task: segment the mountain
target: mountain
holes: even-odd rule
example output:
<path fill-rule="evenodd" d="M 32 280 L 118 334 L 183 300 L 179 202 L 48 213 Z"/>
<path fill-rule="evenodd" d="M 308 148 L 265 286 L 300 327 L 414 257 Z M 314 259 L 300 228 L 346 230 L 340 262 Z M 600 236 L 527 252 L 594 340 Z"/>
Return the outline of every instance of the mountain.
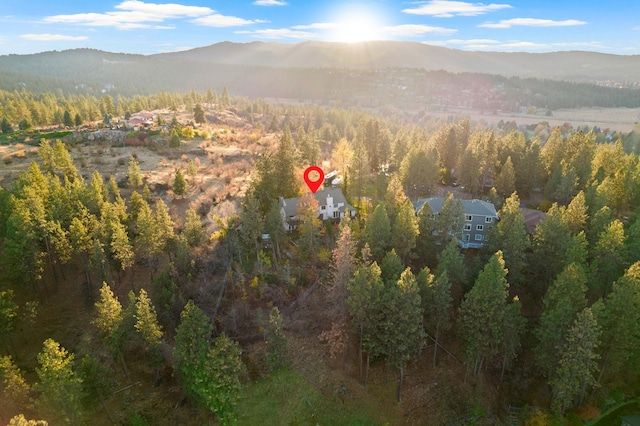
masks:
<path fill-rule="evenodd" d="M 225 42 L 181 52 L 167 53 L 151 56 L 159 58 L 175 58 L 223 64 L 293 68 L 343 68 L 366 69 L 403 68 L 418 68 L 426 70 L 444 70 L 452 72 L 466 72 L 492 74 L 507 76 L 530 77 L 577 81 L 599 81 L 603 80 L 640 81 L 640 55 L 627 56 L 581 51 L 542 53 L 477 52 L 452 49 L 413 42 L 399 41 L 373 41 L 357 43 L 345 43 L 309 41 L 295 44 L 268 42 L 237 43 Z"/>
<path fill-rule="evenodd" d="M 226 87 L 235 95 L 250 97 L 304 99 L 350 106 L 423 108 L 438 109 L 461 106 L 487 110 L 518 111 L 523 105 L 545 108 L 604 107 L 640 107 L 640 56 L 626 56 L 577 51 L 548 53 L 505 53 L 464 51 L 411 42 L 378 41 L 348 44 L 313 41 L 291 44 L 271 42 L 234 43 L 224 42 L 185 51 L 148 55 L 123 54 L 87 49 L 46 52 L 37 54 L 0 56 L 0 89 L 10 91 L 25 88 L 31 92 L 70 91 L 93 94 L 105 93 L 130 95 L 171 91 L 204 91 L 210 88 L 219 91 Z"/>

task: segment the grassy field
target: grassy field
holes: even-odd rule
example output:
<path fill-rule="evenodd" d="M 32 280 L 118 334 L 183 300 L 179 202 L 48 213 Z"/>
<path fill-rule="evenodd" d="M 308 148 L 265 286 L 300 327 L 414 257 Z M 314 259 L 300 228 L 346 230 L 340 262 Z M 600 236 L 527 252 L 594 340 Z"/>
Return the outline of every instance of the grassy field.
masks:
<path fill-rule="evenodd" d="M 399 424 L 403 419 L 390 417 L 385 419 L 380 419 L 380 408 L 374 400 L 370 399 L 365 401 L 353 398 L 330 397 L 320 393 L 297 372 L 290 369 L 281 369 L 269 377 L 253 383 L 244 389 L 238 409 L 239 416 L 238 425 L 304 425 L 308 424 L 337 425 L 354 425 Z"/>

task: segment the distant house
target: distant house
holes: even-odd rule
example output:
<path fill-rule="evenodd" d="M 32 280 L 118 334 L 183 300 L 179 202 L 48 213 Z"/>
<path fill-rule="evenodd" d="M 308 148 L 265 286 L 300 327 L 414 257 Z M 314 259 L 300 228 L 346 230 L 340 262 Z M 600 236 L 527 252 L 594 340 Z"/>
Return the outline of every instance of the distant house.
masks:
<path fill-rule="evenodd" d="M 127 125 L 129 128 L 133 128 L 152 127 L 155 123 L 157 119 L 157 114 L 151 112 L 145 111 L 141 111 L 134 114 L 127 120 Z"/>
<path fill-rule="evenodd" d="M 355 209 L 347 201 L 342 192 L 339 188 L 324 188 L 313 194 L 318 203 L 318 215 L 320 219 L 324 221 L 331 220 L 339 220 L 343 218 L 348 209 L 350 217 L 355 217 Z M 284 198 L 280 197 L 279 200 L 284 229 L 290 231 L 295 230 L 299 223 L 298 212 L 298 203 L 301 197 L 289 198 Z"/>
<path fill-rule="evenodd" d="M 462 231 L 462 237 L 458 244 L 464 249 L 473 248 L 477 249 L 482 248 L 486 232 L 490 225 L 494 223 L 498 220 L 498 216 L 495 207 L 492 203 L 476 199 L 470 200 L 461 200 L 465 217 L 465 220 Z M 426 202 L 429 205 L 433 213 L 433 219 L 440 212 L 445 198 L 424 198 L 412 202 L 417 214 Z"/>

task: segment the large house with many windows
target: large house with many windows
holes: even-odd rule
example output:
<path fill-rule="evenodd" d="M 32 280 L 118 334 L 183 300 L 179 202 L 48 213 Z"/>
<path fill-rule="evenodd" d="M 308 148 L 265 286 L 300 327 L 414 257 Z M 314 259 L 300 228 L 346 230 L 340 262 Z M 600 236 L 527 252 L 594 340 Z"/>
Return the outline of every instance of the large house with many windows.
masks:
<path fill-rule="evenodd" d="M 355 209 L 347 201 L 342 191 L 338 188 L 325 188 L 314 192 L 314 197 L 318 202 L 318 216 L 322 221 L 333 220 L 337 221 L 343 218 L 348 210 L 351 219 L 355 216 Z M 284 230 L 291 231 L 295 230 L 299 223 L 298 212 L 298 203 L 302 197 L 288 198 L 279 197 L 279 201 Z"/>
<path fill-rule="evenodd" d="M 465 248 L 482 248 L 486 233 L 490 225 L 494 223 L 498 220 L 498 216 L 495 207 L 492 203 L 476 199 L 469 200 L 460 200 L 462 204 L 465 217 L 461 238 L 459 242 L 460 247 Z M 417 214 L 426 202 L 430 207 L 434 218 L 440 212 L 445 198 L 424 198 L 412 202 Z"/>

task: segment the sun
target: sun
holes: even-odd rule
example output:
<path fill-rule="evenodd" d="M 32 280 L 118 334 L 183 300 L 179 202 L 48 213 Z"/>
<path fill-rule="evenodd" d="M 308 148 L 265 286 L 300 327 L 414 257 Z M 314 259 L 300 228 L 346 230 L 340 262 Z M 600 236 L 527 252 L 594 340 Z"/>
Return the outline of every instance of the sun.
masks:
<path fill-rule="evenodd" d="M 370 8 L 360 7 L 343 8 L 337 15 L 336 22 L 333 32 L 332 39 L 335 41 L 351 43 L 381 39 L 381 25 L 380 20 Z"/>

